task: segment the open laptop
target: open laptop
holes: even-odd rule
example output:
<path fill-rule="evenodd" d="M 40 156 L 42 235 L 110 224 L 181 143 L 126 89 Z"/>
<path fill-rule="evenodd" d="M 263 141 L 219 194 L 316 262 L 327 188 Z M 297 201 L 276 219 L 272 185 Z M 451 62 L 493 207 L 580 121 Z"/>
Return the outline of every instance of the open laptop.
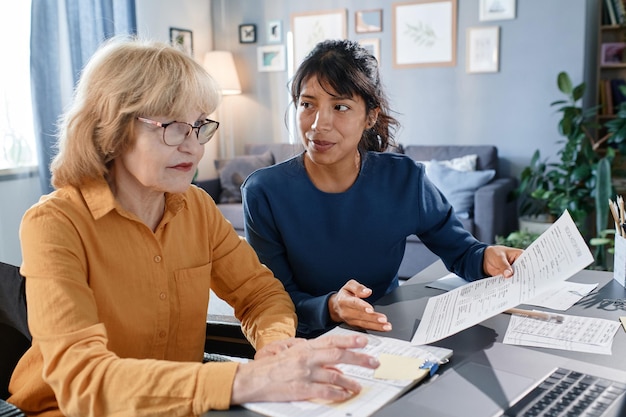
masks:
<path fill-rule="evenodd" d="M 504 413 L 514 404 L 523 398 L 559 367 L 617 382 L 617 397 L 603 414 L 596 414 L 603 417 L 611 417 L 626 416 L 626 395 L 623 390 L 626 386 L 626 372 L 512 345 L 494 343 L 489 349 L 475 353 L 453 368 L 448 369 L 443 373 L 380 410 L 374 417 L 395 417 L 405 415 L 421 415 L 431 417 L 484 417 L 518 415 L 514 413 Z"/>

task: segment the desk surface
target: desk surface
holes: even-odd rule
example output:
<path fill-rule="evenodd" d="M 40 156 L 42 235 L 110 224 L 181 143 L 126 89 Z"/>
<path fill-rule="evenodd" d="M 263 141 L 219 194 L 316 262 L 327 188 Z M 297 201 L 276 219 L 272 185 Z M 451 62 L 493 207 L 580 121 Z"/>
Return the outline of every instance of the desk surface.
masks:
<path fill-rule="evenodd" d="M 425 285 L 444 276 L 448 273 L 441 261 L 437 261 L 410 279 L 403 285 L 379 300 L 376 304 L 377 311 L 386 314 L 393 325 L 393 331 L 381 335 L 407 340 L 411 340 L 425 309 L 429 297 L 441 294 L 442 290 L 427 288 Z M 565 313 L 569 315 L 588 316 L 615 320 L 621 316 L 626 316 L 626 306 L 617 307 L 604 300 L 611 299 L 626 299 L 626 289 L 614 280 L 612 272 L 583 270 L 568 280 L 583 283 L 598 283 L 598 288 Z M 433 344 L 433 345 L 452 349 L 454 353 L 449 364 L 441 368 L 441 372 L 456 366 L 473 353 L 489 348 L 495 342 L 502 342 L 510 319 L 509 314 L 499 314 L 470 328 Z M 598 365 L 612 367 L 626 371 L 626 361 L 623 356 L 626 351 L 626 333 L 621 327 L 615 336 L 612 347 L 613 355 L 605 355 L 541 348 L 523 347 L 591 363 Z M 209 415 L 230 417 L 241 416 L 258 416 L 260 415 L 239 407 L 233 407 L 230 411 L 213 412 Z M 419 385 L 414 389 L 420 389 Z"/>

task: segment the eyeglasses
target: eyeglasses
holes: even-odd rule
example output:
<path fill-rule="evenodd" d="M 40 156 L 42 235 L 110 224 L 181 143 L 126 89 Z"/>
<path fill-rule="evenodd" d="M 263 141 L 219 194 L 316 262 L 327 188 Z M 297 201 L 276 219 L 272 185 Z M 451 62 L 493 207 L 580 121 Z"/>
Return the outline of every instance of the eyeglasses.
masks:
<path fill-rule="evenodd" d="M 206 144 L 214 135 L 219 126 L 219 122 L 210 119 L 206 119 L 198 125 L 192 125 L 188 123 L 175 121 L 168 123 L 163 123 L 145 118 L 137 117 L 136 119 L 141 122 L 154 125 L 163 128 L 163 140 L 166 145 L 173 146 L 179 146 L 193 130 L 195 130 L 199 144 Z"/>

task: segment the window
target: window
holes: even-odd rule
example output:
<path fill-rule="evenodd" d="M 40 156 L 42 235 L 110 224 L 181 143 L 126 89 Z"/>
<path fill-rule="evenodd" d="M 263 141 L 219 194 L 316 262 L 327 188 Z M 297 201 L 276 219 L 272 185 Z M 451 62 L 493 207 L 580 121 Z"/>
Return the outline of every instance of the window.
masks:
<path fill-rule="evenodd" d="M 19 1 L 17 2 L 3 2 L 0 6 L 0 35 L 4 40 L 1 47 L 3 62 L 0 68 L 0 170 L 37 165 L 32 111 L 30 81 L 30 21 L 31 1 Z"/>

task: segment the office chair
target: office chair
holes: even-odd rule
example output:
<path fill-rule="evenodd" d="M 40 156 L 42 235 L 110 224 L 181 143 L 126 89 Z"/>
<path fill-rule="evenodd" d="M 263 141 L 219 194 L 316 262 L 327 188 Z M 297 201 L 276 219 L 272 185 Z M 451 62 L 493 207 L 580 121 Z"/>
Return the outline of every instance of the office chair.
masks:
<path fill-rule="evenodd" d="M 0 262 L 0 340 L 3 340 L 0 344 L 0 400 L 6 400 L 9 395 L 8 388 L 9 380 L 18 361 L 31 344 L 32 338 L 28 328 L 25 291 L 25 279 L 19 274 L 19 267 Z M 0 416 L 13 414 L 3 414 L 3 409 L 9 408 L 4 401 L 0 401 Z"/>

